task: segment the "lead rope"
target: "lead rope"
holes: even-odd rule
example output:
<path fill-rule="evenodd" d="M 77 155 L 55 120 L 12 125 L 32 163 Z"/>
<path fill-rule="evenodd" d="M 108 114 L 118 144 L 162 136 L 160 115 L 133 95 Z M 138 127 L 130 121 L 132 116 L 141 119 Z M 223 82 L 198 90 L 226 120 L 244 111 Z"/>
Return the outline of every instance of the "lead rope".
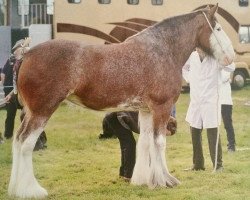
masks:
<path fill-rule="evenodd" d="M 219 138 L 220 134 L 219 129 L 220 129 L 219 122 L 219 113 L 220 115 L 219 110 L 219 73 L 217 73 L 217 106 L 216 104 L 217 110 L 217 134 L 215 150 L 215 157 L 213 173 L 215 173 L 217 168 L 218 151 Z M 202 12 L 206 20 L 209 25 L 209 26 L 217 41 L 223 52 L 225 53 L 225 52 L 221 44 L 216 36 L 216 34 L 215 34 L 213 29 L 205 13 L 203 12 Z"/>
<path fill-rule="evenodd" d="M 219 143 L 220 131 L 219 119 L 219 115 L 221 114 L 219 111 L 219 95 L 220 97 L 219 92 L 219 73 L 217 73 L 217 106 L 216 104 L 217 110 L 217 136 L 216 140 L 215 153 L 215 157 L 214 166 L 213 173 L 215 173 L 217 169 L 217 165 L 218 161 L 217 162 L 218 156 L 218 147 Z"/>

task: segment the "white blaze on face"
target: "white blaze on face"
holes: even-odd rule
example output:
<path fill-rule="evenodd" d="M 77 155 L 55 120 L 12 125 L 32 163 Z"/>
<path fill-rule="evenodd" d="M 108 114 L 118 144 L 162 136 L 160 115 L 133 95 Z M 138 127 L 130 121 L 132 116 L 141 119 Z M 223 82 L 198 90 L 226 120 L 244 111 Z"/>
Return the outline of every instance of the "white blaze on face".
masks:
<path fill-rule="evenodd" d="M 212 34 L 211 32 L 210 41 L 211 48 L 214 56 L 222 66 L 226 66 L 232 63 L 234 59 L 235 55 L 235 54 L 231 41 L 224 31 L 222 29 L 221 25 L 218 23 L 217 22 L 214 28 L 214 32 Z"/>

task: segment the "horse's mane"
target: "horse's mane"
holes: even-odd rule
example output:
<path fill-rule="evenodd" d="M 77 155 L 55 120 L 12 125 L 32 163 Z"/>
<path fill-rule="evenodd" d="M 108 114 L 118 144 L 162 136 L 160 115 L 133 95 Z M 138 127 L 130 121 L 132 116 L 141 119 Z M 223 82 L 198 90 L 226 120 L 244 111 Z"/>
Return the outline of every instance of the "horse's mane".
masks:
<path fill-rule="evenodd" d="M 174 27 L 178 27 L 177 24 L 179 25 L 180 24 L 184 24 L 189 21 L 196 17 L 196 16 L 202 12 L 206 12 L 209 10 L 205 9 L 202 9 L 192 12 L 180 15 L 167 18 L 162 21 L 157 23 L 154 25 L 153 26 L 157 28 L 158 27 L 163 27 L 167 28 L 169 27 L 173 28 Z"/>
<path fill-rule="evenodd" d="M 180 19 L 182 23 L 185 23 L 190 20 L 197 16 L 198 14 L 205 13 L 207 16 L 210 9 L 208 5 L 206 8 L 203 8 L 195 10 L 192 12 L 181 15 L 176 16 L 168 18 L 156 24 L 155 25 L 155 26 L 163 24 L 165 24 L 169 25 L 173 27 L 177 27 L 176 24 L 176 23 L 180 22 Z M 217 21 L 216 16 L 213 16 L 213 18 L 216 22 Z"/>
<path fill-rule="evenodd" d="M 206 8 L 202 9 L 200 9 L 193 12 L 188 13 L 180 15 L 167 18 L 151 26 L 136 34 L 126 39 L 126 41 L 127 41 L 138 36 L 145 34 L 145 32 L 147 32 L 159 29 L 177 29 L 182 28 L 178 25 L 183 24 L 184 24 L 189 21 L 196 17 L 196 16 L 202 12 L 206 12 L 209 10 Z"/>

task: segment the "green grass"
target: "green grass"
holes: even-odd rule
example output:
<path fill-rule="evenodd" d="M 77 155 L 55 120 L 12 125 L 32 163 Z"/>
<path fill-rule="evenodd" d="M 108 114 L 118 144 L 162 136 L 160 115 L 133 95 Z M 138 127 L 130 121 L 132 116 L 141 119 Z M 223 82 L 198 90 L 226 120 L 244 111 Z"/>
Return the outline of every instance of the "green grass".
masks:
<path fill-rule="evenodd" d="M 48 149 L 33 153 L 34 172 L 41 185 L 47 189 L 49 196 L 45 199 L 54 200 L 78 200 L 82 199 L 93 200 L 151 199 L 156 200 L 160 199 L 189 200 L 245 200 L 250 199 L 250 120 L 250 106 L 243 105 L 250 100 L 250 85 L 244 89 L 240 91 L 233 91 L 234 108 L 233 115 L 238 151 L 232 154 L 227 154 L 226 147 L 227 142 L 224 128 L 221 126 L 220 131 L 222 139 L 223 150 L 224 172 L 216 174 L 212 173 L 212 166 L 208 152 L 207 139 L 205 133 L 203 141 L 206 169 L 204 172 L 187 172 L 182 170 L 192 165 L 192 150 L 188 124 L 185 121 L 185 115 L 187 110 L 189 99 L 189 94 L 181 94 L 177 104 L 178 133 L 174 136 L 167 138 L 167 156 L 168 166 L 171 173 L 179 179 L 182 184 L 174 188 L 157 188 L 153 190 L 149 189 L 145 186 L 133 186 L 119 179 L 118 175 L 118 171 L 120 163 L 120 153 L 119 144 L 117 139 L 111 139 L 103 141 L 98 140 L 98 136 L 101 131 L 101 122 L 105 113 L 92 111 L 71 105 L 62 104 L 52 117 L 47 125 L 46 130 L 48 141 Z M 7 191 L 11 168 L 11 141 L 5 141 L 4 145 L 0 145 L 0 199 L 4 200 L 13 199 L 8 197 Z M 5 115 L 5 111 L 0 110 L 0 129 L 3 130 Z M 16 129 L 20 123 L 17 116 L 16 123 Z"/>

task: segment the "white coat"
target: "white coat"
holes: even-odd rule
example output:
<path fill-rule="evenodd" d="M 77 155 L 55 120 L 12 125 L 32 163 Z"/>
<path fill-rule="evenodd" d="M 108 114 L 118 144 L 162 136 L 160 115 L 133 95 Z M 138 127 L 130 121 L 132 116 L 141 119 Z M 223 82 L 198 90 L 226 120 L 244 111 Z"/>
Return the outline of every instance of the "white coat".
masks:
<path fill-rule="evenodd" d="M 219 85 L 221 85 L 221 75 L 220 77 L 221 70 L 234 71 L 234 65 L 227 66 L 222 68 L 214 58 L 207 56 L 201 61 L 198 53 L 195 50 L 190 56 L 188 60 L 185 64 L 182 70 L 184 79 L 189 83 L 190 87 L 190 102 L 186 117 L 186 121 L 191 125 L 189 126 L 200 129 L 215 128 L 219 126 L 221 122 L 221 106 L 219 98 L 219 94 L 220 90 Z"/>
<path fill-rule="evenodd" d="M 221 79 L 220 92 L 220 102 L 222 106 L 222 104 L 225 105 L 233 105 L 233 103 L 231 93 L 231 84 L 230 86 L 231 78 L 231 73 L 227 71 L 223 70 L 222 70 L 220 75 L 221 75 L 220 81 Z M 234 69 L 235 67 L 233 63 Z"/>

